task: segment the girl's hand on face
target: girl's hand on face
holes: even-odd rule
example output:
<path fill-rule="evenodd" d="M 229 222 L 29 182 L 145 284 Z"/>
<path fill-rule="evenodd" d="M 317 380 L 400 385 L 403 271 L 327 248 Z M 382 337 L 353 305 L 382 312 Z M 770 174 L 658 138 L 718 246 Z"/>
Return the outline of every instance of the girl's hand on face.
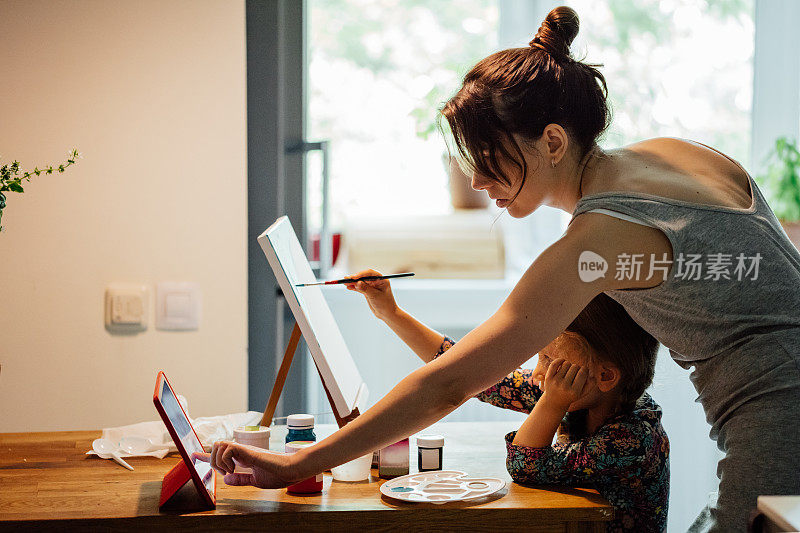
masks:
<path fill-rule="evenodd" d="M 543 389 L 544 393 L 542 400 L 546 395 L 548 403 L 559 409 L 567 410 L 569 406 L 581 398 L 588 392 L 590 384 L 588 367 L 568 362 L 563 359 L 556 359 L 549 366 L 545 376 Z"/>
<path fill-rule="evenodd" d="M 369 281 L 360 281 L 356 283 L 350 283 L 344 284 L 348 290 L 359 292 L 364 295 L 371 310 L 376 317 L 384 321 L 397 311 L 397 305 L 392 293 L 389 280 L 371 280 Z M 370 269 L 359 272 L 354 275 L 345 277 L 345 279 L 358 278 L 368 276 L 379 276 L 383 274 L 375 270 Z"/>
<path fill-rule="evenodd" d="M 208 462 L 213 469 L 224 475 L 224 482 L 229 485 L 249 485 L 261 488 L 279 488 L 288 486 L 299 480 L 294 478 L 291 456 L 236 443 L 227 441 L 218 441 L 213 444 L 211 453 L 194 453 L 192 457 L 201 461 Z M 253 473 L 234 473 L 236 465 L 251 469 Z"/>

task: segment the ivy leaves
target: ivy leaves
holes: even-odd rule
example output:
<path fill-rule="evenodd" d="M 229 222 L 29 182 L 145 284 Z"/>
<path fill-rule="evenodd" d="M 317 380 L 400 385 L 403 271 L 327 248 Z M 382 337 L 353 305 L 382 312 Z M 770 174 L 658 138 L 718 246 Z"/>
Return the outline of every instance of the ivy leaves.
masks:
<path fill-rule="evenodd" d="M 48 167 L 40 169 L 36 166 L 33 171 L 28 171 L 20 173 L 20 164 L 16 159 L 13 163 L 0 166 L 0 220 L 2 217 L 2 212 L 6 205 L 6 197 L 5 192 L 24 193 L 23 180 L 29 182 L 31 177 L 35 175 L 39 176 L 43 174 L 63 173 L 68 167 L 76 163 L 82 156 L 76 148 L 67 153 L 67 161 L 56 166 L 50 165 Z M 0 231 L 2 231 L 2 226 L 0 226 Z"/>

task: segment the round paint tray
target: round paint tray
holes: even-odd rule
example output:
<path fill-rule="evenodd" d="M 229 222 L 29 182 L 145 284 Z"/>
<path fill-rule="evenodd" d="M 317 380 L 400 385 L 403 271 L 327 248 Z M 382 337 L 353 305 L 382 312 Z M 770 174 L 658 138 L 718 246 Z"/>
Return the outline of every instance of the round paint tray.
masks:
<path fill-rule="evenodd" d="M 409 502 L 444 503 L 476 499 L 495 493 L 505 486 L 505 481 L 496 478 L 476 477 L 470 477 L 464 471 L 433 471 L 411 474 L 393 479 L 382 484 L 380 488 L 381 493 L 389 497 Z"/>

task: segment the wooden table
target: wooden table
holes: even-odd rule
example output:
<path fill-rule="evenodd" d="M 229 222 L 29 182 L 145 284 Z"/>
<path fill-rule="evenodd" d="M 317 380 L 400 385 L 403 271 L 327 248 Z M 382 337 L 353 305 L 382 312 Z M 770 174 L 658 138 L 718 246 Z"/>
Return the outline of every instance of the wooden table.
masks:
<path fill-rule="evenodd" d="M 795 532 L 800 530 L 800 495 L 786 496 L 759 496 L 757 500 L 757 514 L 753 519 L 749 530 L 758 533 Z"/>
<path fill-rule="evenodd" d="M 415 531 L 494 530 L 517 531 L 603 531 L 614 511 L 595 490 L 558 487 L 527 487 L 512 483 L 505 469 L 504 433 L 518 426 L 518 422 L 495 422 L 487 423 L 437 423 L 426 431 L 445 435 L 444 468 L 462 470 L 472 475 L 500 477 L 508 481 L 507 488 L 482 500 L 437 505 L 399 502 L 381 495 L 375 471 L 371 480 L 358 483 L 334 482 L 329 473 L 325 473 L 323 494 L 302 496 L 288 494 L 285 489 L 270 490 L 226 486 L 218 475 L 217 506 L 213 511 L 186 513 L 159 513 L 158 504 L 162 477 L 179 459 L 175 454 L 161 460 L 148 457 L 126 459 L 136 470 L 129 471 L 110 460 L 85 455 L 99 431 L 0 434 L 0 530 L 46 527 L 72 530 L 103 529 L 140 530 L 154 528 L 176 530 L 246 529 L 308 531 L 357 530 L 382 531 L 394 530 Z M 285 429 L 274 428 L 270 448 L 281 449 Z M 411 438 L 411 472 L 416 472 L 416 445 Z M 319 438 L 327 432 L 318 425 Z"/>

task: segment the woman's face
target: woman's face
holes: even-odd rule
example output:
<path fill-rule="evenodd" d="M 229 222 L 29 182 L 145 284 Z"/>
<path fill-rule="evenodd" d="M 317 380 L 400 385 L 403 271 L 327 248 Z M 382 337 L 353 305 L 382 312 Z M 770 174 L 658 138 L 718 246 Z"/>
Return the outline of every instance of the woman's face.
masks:
<path fill-rule="evenodd" d="M 522 172 L 516 164 L 499 158 L 498 162 L 508 180 L 508 184 L 493 178 L 481 175 L 477 171 L 473 173 L 471 185 L 474 190 L 484 190 L 500 209 L 506 209 L 513 218 L 522 218 L 532 213 L 545 202 L 546 194 L 546 188 L 544 184 L 550 181 L 548 171 L 551 165 L 545 165 L 543 159 L 533 152 L 525 153 L 523 145 L 520 143 L 527 166 L 527 179 L 523 182 Z"/>

